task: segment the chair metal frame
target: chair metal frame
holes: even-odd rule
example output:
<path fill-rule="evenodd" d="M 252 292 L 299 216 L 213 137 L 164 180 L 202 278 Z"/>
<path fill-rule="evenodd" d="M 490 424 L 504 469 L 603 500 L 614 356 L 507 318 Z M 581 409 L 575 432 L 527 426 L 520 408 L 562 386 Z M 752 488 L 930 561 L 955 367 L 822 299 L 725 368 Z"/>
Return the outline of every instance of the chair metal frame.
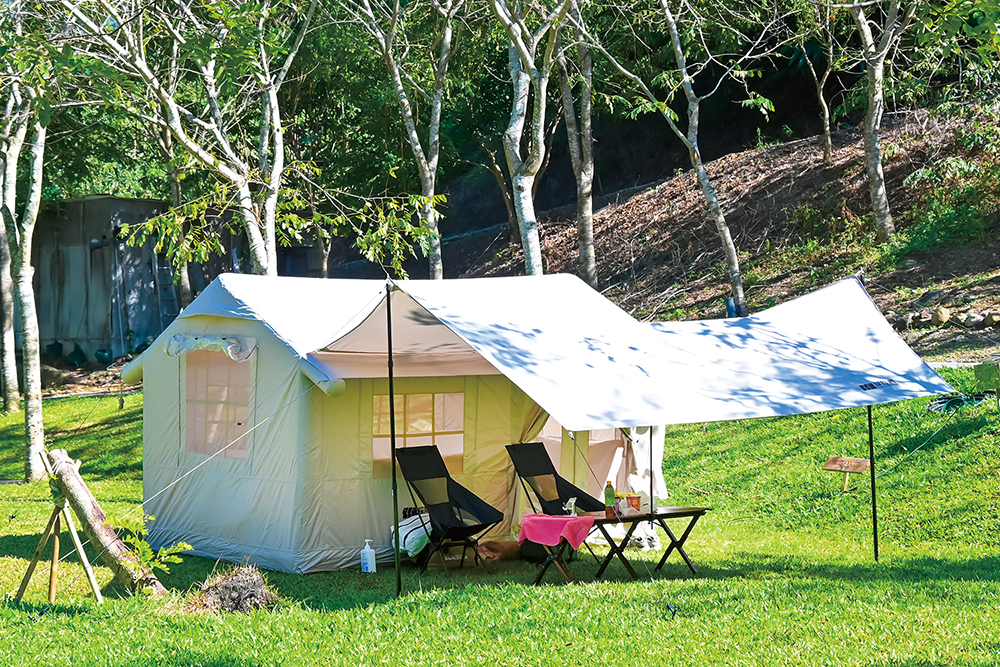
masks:
<path fill-rule="evenodd" d="M 472 548 L 475 562 L 490 571 L 476 549 L 479 538 L 503 520 L 503 514 L 454 480 L 448 472 L 439 450 L 432 445 L 397 449 L 396 456 L 401 471 L 415 505 L 420 501 L 428 512 L 419 514 L 421 521 L 430 539 L 430 550 L 422 560 L 421 567 L 425 572 L 434 552 L 440 554 L 443 570 L 448 572 L 444 553 L 449 547 L 462 545 L 463 549 L 460 568 L 464 566 L 467 548 Z M 427 480 L 443 480 L 445 502 L 428 496 L 420 483 Z M 479 523 L 468 523 L 468 517 Z M 416 466 L 424 466 L 423 471 L 418 471 Z"/>

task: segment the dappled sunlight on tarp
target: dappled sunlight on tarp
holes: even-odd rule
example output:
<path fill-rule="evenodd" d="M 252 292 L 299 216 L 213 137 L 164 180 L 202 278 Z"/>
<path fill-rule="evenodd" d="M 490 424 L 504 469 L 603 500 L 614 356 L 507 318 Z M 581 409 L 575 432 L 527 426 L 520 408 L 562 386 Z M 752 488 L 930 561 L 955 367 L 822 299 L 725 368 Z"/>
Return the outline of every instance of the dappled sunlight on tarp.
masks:
<path fill-rule="evenodd" d="M 541 405 L 567 429 L 574 430 L 656 424 L 665 418 L 671 407 L 661 394 L 661 385 L 667 378 L 655 353 L 658 348 L 653 333 L 574 276 L 556 275 L 541 279 L 521 278 L 455 281 L 438 284 L 402 282 L 400 287 Z"/>
<path fill-rule="evenodd" d="M 738 319 L 691 322 L 654 323 L 648 326 L 656 332 L 666 367 L 673 379 L 665 392 L 682 415 L 665 423 L 698 422 L 805 413 L 885 403 L 953 391 L 951 387 L 899 338 L 856 279 L 850 278 L 756 315 Z"/>

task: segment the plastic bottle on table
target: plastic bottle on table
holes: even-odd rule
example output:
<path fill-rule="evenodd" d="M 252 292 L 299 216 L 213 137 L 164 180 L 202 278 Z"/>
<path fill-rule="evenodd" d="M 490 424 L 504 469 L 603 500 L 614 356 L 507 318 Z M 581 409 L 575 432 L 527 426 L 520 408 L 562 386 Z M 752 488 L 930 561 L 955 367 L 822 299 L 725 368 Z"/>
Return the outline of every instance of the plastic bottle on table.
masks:
<path fill-rule="evenodd" d="M 615 491 L 610 480 L 609 479 L 605 488 L 604 493 L 606 518 L 615 518 Z"/>

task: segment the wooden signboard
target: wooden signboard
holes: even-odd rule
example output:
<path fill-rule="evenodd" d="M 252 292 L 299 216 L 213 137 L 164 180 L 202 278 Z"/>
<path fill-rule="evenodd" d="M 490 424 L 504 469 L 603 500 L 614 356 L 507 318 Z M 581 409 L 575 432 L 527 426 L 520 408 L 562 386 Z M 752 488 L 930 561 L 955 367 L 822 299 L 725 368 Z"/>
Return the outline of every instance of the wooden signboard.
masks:
<path fill-rule="evenodd" d="M 844 484 L 843 491 L 847 491 L 849 484 L 849 478 L 851 473 L 862 473 L 868 470 L 871 462 L 867 459 L 834 456 L 829 458 L 823 465 L 824 470 L 844 473 Z"/>
<path fill-rule="evenodd" d="M 862 473 L 868 470 L 870 463 L 868 459 L 841 457 L 829 457 L 822 469 L 830 471 L 852 473 Z"/>

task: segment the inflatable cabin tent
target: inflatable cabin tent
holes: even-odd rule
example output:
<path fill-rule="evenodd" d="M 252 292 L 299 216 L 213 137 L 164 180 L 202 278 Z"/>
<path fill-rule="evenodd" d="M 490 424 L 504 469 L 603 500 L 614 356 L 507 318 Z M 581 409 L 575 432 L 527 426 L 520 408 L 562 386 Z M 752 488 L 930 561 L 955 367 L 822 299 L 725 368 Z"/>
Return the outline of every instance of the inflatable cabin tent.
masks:
<path fill-rule="evenodd" d="M 574 276 L 567 275 L 439 281 L 326 280 L 229 274 L 218 277 L 122 374 L 127 382 L 144 381 L 144 498 L 146 511 L 155 516 L 149 540 L 155 547 L 181 540 L 191 544 L 197 554 L 292 572 L 322 571 L 355 565 L 365 539 L 372 538 L 380 560 L 391 557 L 391 511 L 387 305 L 391 311 L 397 446 L 436 444 L 455 479 L 504 513 L 505 520 L 492 535 L 503 538 L 519 516 L 517 483 L 504 445 L 535 440 L 550 417 L 563 426 L 544 438 L 563 476 L 597 495 L 617 450 L 629 449 L 617 429 L 665 423 L 666 404 L 659 401 L 652 353 L 654 334 Z M 400 508 L 412 504 L 404 483 L 400 483 Z M 622 482 L 629 466 L 620 466 Z"/>

